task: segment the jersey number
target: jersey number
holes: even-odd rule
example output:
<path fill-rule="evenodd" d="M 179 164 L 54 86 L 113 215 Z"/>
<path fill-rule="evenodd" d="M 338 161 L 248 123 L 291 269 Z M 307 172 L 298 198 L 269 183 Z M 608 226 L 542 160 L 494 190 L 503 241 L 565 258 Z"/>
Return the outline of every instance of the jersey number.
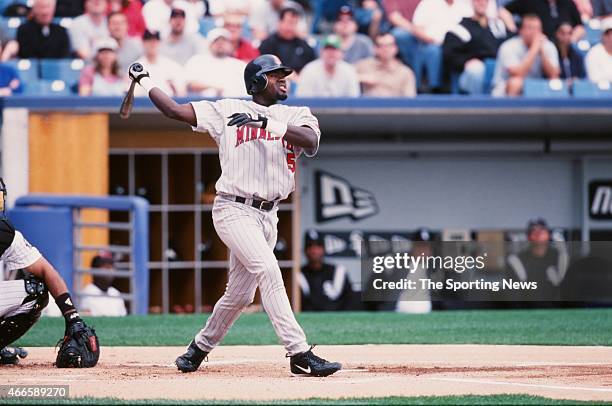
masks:
<path fill-rule="evenodd" d="M 288 152 L 287 155 L 287 164 L 288 168 L 291 172 L 295 172 L 296 160 L 295 153 L 291 152 Z"/>

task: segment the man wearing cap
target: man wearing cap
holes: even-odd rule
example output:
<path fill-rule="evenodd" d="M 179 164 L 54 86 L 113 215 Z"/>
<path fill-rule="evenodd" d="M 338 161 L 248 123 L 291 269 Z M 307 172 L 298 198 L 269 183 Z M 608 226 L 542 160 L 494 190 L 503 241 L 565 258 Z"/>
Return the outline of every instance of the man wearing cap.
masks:
<path fill-rule="evenodd" d="M 246 65 L 244 62 L 237 59 L 232 56 L 234 52 L 230 34 L 225 28 L 216 28 L 209 31 L 207 38 L 209 45 L 209 53 L 205 54 L 198 54 L 189 59 L 186 66 L 186 75 L 189 91 L 192 93 L 197 93 L 203 96 L 210 97 L 247 97 L 244 85 L 235 79 L 242 76 Z"/>
<path fill-rule="evenodd" d="M 288 7 L 281 10 L 277 31 L 264 40 L 260 45 L 259 50 L 261 54 L 272 54 L 278 56 L 283 63 L 290 68 L 299 73 L 306 64 L 314 60 L 316 56 L 314 49 L 303 39 L 298 36 L 298 26 L 301 15 L 295 8 Z"/>
<path fill-rule="evenodd" d="M 186 64 L 191 57 L 200 52 L 205 41 L 199 33 L 188 34 L 185 32 L 186 20 L 186 14 L 184 10 L 179 8 L 173 8 L 170 15 L 170 32 L 166 38 L 161 41 L 160 53 L 165 56 L 182 65 Z"/>
<path fill-rule="evenodd" d="M 199 16 L 197 8 L 193 3 L 183 0 L 148 0 L 143 7 L 142 12 L 146 25 L 147 30 L 160 32 L 161 37 L 165 37 L 170 33 L 170 28 L 168 23 L 172 9 L 179 8 L 185 11 L 186 24 L 185 31 L 188 34 L 193 34 L 199 31 L 199 19 L 203 16 Z"/>
<path fill-rule="evenodd" d="M 183 68 L 180 64 L 160 54 L 160 36 L 159 32 L 153 32 L 146 30 L 143 36 L 143 40 L 144 55 L 137 61 L 147 66 L 150 74 L 157 78 L 160 89 L 173 96 L 181 97 L 186 95 L 186 85 L 184 77 L 185 76 Z M 135 87 L 135 97 L 145 96 L 146 92 L 140 87 Z"/>
<path fill-rule="evenodd" d="M 523 291 L 520 299 L 529 300 L 551 301 L 556 298 L 559 293 L 559 288 L 565 276 L 569 262 L 568 256 L 564 249 L 558 249 L 551 245 L 551 231 L 546 221 L 540 217 L 528 221 L 526 232 L 529 245 L 526 249 L 517 254 L 509 255 L 507 261 L 513 278 L 523 282 L 536 282 L 538 286 L 536 291 Z"/>
<path fill-rule="evenodd" d="M 94 48 L 94 43 L 98 40 L 108 37 L 109 35 L 106 16 L 107 4 L 107 0 L 86 0 L 84 4 L 85 10 L 84 14 L 74 19 L 71 26 L 69 32 L 73 49 L 77 56 L 82 59 L 89 60 L 93 55 Z"/>
<path fill-rule="evenodd" d="M 311 230 L 306 234 L 305 245 L 305 252 L 308 262 L 302 268 L 299 277 L 299 283 L 302 295 L 302 311 L 330 311 L 355 310 L 354 296 L 347 270 L 344 266 L 331 264 L 324 261 L 325 251 L 323 238 L 315 230 Z"/>
<path fill-rule="evenodd" d="M 398 60 L 397 56 L 398 52 L 398 48 L 393 35 L 387 33 L 378 35 L 375 40 L 375 57 L 362 60 L 357 63 L 356 67 L 363 90 L 363 95 L 374 97 L 416 97 L 416 83 L 414 75 L 411 69 Z"/>
<path fill-rule="evenodd" d="M 127 315 L 127 311 L 124 300 L 121 297 L 121 292 L 112 286 L 114 279 L 113 273 L 114 267 L 114 262 L 113 254 L 106 251 L 102 251 L 91 260 L 91 268 L 94 270 L 105 270 L 105 274 L 93 275 L 93 282 L 85 286 L 81 292 L 82 298 L 80 306 L 83 313 L 93 316 L 123 316 Z"/>
<path fill-rule="evenodd" d="M 343 60 L 343 54 L 341 41 L 339 37 L 335 35 L 329 35 L 323 40 L 320 58 L 308 63 L 303 69 L 300 75 L 296 95 L 299 97 L 358 97 L 360 93 L 359 81 L 355 68 L 351 65 Z"/>
<path fill-rule="evenodd" d="M 353 64 L 358 61 L 372 56 L 374 52 L 372 40 L 366 35 L 357 33 L 358 26 L 355 20 L 352 8 L 348 6 L 343 6 L 340 10 L 336 21 L 333 27 L 334 33 L 340 38 L 344 55 L 344 60 L 349 63 Z"/>
<path fill-rule="evenodd" d="M 612 83 L 612 17 L 608 17 L 602 21 L 601 26 L 602 37 L 601 42 L 590 49 L 585 58 L 585 65 L 588 79 L 597 83 L 605 82 Z"/>

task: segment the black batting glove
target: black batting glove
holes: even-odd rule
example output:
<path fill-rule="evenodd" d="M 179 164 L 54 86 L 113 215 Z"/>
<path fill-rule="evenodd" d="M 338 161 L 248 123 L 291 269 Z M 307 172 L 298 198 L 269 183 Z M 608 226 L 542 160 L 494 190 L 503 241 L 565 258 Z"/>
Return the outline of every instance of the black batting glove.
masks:
<path fill-rule="evenodd" d="M 130 65 L 128 72 L 128 74 L 131 80 L 135 81 L 136 83 L 140 84 L 140 80 L 145 77 L 150 77 L 150 75 L 148 71 L 144 69 L 143 65 L 137 62 Z"/>
<path fill-rule="evenodd" d="M 230 120 L 227 125 L 240 127 L 246 125 L 257 128 L 261 128 L 265 129 L 268 123 L 267 117 L 260 115 L 254 117 L 248 113 L 235 113 L 228 117 Z"/>

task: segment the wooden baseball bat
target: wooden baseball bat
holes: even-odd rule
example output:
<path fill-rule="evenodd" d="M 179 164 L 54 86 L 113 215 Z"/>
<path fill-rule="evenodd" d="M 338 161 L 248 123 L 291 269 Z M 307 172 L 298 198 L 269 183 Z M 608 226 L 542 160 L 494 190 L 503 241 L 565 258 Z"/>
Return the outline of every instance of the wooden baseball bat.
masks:
<path fill-rule="evenodd" d="M 120 107 L 119 114 L 122 119 L 127 119 L 130 115 L 133 107 L 134 101 L 134 94 L 136 83 L 136 81 L 132 80 L 131 84 L 128 91 L 123 100 Z"/>

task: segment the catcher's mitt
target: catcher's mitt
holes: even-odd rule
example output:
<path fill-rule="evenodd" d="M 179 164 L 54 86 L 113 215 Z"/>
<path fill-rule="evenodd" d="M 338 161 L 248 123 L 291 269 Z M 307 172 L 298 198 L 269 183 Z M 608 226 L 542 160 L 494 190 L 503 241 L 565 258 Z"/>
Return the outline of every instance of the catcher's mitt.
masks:
<path fill-rule="evenodd" d="M 100 352 L 98 339 L 93 328 L 88 327 L 83 321 L 78 321 L 71 324 L 67 329 L 58 352 L 55 365 L 59 368 L 87 368 L 94 367 L 98 361 Z"/>

